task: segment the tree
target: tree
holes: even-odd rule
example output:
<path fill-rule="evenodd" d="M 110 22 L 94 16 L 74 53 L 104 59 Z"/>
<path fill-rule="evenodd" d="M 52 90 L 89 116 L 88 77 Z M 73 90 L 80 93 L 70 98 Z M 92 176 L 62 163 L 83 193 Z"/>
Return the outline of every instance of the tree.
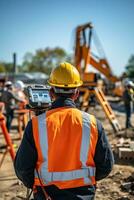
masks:
<path fill-rule="evenodd" d="M 24 60 L 22 66 L 22 71 L 29 72 L 42 72 L 48 74 L 50 74 L 51 70 L 59 63 L 63 61 L 67 61 L 70 62 L 71 58 L 71 56 L 67 54 L 65 50 L 59 47 L 54 48 L 50 48 L 48 47 L 44 49 L 38 49 L 35 53 L 34 55 L 30 53 L 26 53 L 24 57 Z"/>
<path fill-rule="evenodd" d="M 128 63 L 126 67 L 125 66 L 127 75 L 129 78 L 134 78 L 134 55 L 132 55 L 128 61 Z"/>
<path fill-rule="evenodd" d="M 0 63 L 0 73 L 5 72 L 5 67 L 3 63 Z"/>
<path fill-rule="evenodd" d="M 29 52 L 28 52 L 24 55 L 23 60 L 22 66 L 20 66 L 19 71 L 26 72 L 26 71 L 30 71 L 29 68 L 30 64 L 31 65 L 33 57 L 33 54 Z M 35 70 L 30 70 L 33 71 Z"/>
<path fill-rule="evenodd" d="M 0 62 L 0 72 L 6 72 L 4 73 L 11 72 L 13 71 L 13 64 L 12 63 Z"/>

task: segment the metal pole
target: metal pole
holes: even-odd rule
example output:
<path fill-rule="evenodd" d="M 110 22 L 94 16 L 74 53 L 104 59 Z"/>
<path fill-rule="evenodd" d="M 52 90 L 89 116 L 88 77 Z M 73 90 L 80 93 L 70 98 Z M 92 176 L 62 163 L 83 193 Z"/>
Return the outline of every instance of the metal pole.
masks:
<path fill-rule="evenodd" d="M 13 53 L 13 73 L 16 74 L 17 72 L 16 57 L 16 53 Z"/>

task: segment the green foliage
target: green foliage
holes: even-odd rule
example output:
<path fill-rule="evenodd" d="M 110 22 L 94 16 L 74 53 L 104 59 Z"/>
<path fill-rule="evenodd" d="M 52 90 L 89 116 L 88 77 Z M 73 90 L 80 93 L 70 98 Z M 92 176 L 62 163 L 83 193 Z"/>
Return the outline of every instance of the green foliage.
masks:
<path fill-rule="evenodd" d="M 6 72 L 4 73 L 11 72 L 13 71 L 13 64 L 11 63 L 1 62 L 0 65 L 0 72 Z"/>
<path fill-rule="evenodd" d="M 52 69 L 59 64 L 59 63 L 64 61 L 69 62 L 73 64 L 72 59 L 72 55 L 67 54 L 65 50 L 59 47 L 51 48 L 48 47 L 44 49 L 39 49 L 33 54 L 29 52 L 26 53 L 23 59 L 23 61 L 22 65 L 18 65 L 18 72 L 42 72 L 49 75 Z M 3 72 L 8 73 L 13 72 L 13 65 L 12 63 L 0 62 L 0 72 Z"/>
<path fill-rule="evenodd" d="M 0 73 L 5 72 L 5 68 L 3 63 L 0 63 Z"/>
<path fill-rule="evenodd" d="M 126 67 L 125 66 L 127 75 L 129 78 L 134 78 L 134 55 L 132 55 L 128 61 L 128 63 Z"/>
<path fill-rule="evenodd" d="M 25 72 L 42 72 L 48 74 L 50 74 L 51 70 L 62 61 L 66 61 L 70 62 L 71 60 L 71 56 L 70 56 L 66 53 L 64 49 L 60 48 L 61 47 L 51 48 L 48 47 L 44 49 L 38 49 L 35 53 L 34 55 L 30 53 L 26 53 L 24 57 L 24 60 L 22 66 L 22 71 Z"/>

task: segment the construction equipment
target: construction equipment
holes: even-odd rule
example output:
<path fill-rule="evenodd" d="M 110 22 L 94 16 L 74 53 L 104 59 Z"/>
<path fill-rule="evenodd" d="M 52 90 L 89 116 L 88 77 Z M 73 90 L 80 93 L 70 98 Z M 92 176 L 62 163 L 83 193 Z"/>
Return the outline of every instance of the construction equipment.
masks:
<path fill-rule="evenodd" d="M 76 37 L 75 56 L 75 64 L 83 77 L 83 80 L 85 83 L 90 81 L 89 76 L 90 78 L 90 73 L 88 73 L 88 68 L 89 64 L 99 71 L 102 74 L 109 80 L 114 83 L 120 80 L 119 79 L 119 78 L 114 75 L 108 62 L 106 58 L 105 57 L 104 53 L 101 47 L 99 40 L 98 41 L 97 36 L 96 34 L 95 40 L 97 44 L 98 49 L 99 53 L 103 56 L 101 58 L 91 52 L 91 43 L 93 35 L 93 27 L 92 23 L 89 23 L 84 25 L 76 27 Z M 82 64 L 83 61 L 83 66 Z"/>
<path fill-rule="evenodd" d="M 120 130 L 120 126 L 117 121 L 113 112 L 103 92 L 102 88 L 98 86 L 98 74 L 93 72 L 89 72 L 89 65 L 90 65 L 97 70 L 102 74 L 110 81 L 114 83 L 120 80 L 114 75 L 113 74 L 109 64 L 106 58 L 105 57 L 101 58 L 95 55 L 91 52 L 91 43 L 93 35 L 93 27 L 92 23 L 88 23 L 84 25 L 82 25 L 77 27 L 76 30 L 75 59 L 75 65 L 80 73 L 83 81 L 83 86 L 80 88 L 82 100 L 81 108 L 82 110 L 85 106 L 87 110 L 89 106 L 89 100 L 90 96 L 96 96 L 96 97 L 101 105 L 112 126 L 116 132 Z M 99 50 L 100 52 L 100 45 L 98 45 Z M 99 44 L 98 40 L 97 39 L 97 44 Z"/>
<path fill-rule="evenodd" d="M 9 151 L 12 160 L 14 161 L 15 157 L 15 152 L 13 144 L 10 136 L 7 129 L 5 121 L 5 117 L 4 116 L 1 112 L 1 111 L 0 112 L 0 125 L 2 132 L 2 133 L 4 136 L 6 144 L 4 147 L 4 152 L 0 161 L 0 168 L 2 164 L 5 158 L 5 157 Z M 0 111 L 1 109 L 2 109 L 3 105 L 2 101 L 1 103 L 0 101 Z"/>
<path fill-rule="evenodd" d="M 50 87 L 48 86 L 47 86 L 36 84 L 37 85 L 29 86 L 27 87 L 27 91 L 29 103 L 29 108 L 33 109 L 34 110 L 47 110 L 45 109 L 51 106 L 51 100 L 49 95 L 49 91 Z"/>
<path fill-rule="evenodd" d="M 29 111 L 29 116 L 31 119 L 34 112 L 34 115 L 38 115 L 43 113 L 50 107 L 52 102 L 51 103 L 51 99 L 49 93 L 50 87 L 48 85 L 44 85 L 36 84 L 37 85 L 32 85 L 27 87 L 26 89 L 28 100 L 28 104 L 26 105 L 26 109 L 30 110 Z"/>

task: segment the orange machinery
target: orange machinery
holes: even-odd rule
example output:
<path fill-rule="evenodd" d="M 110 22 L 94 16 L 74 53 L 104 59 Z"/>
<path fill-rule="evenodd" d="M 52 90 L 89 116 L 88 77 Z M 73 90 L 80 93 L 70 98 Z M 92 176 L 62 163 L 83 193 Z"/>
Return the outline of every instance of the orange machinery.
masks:
<path fill-rule="evenodd" d="M 87 23 L 87 24 L 79 26 L 76 29 L 76 37 L 75 56 L 75 64 L 77 67 L 83 78 L 84 84 L 87 84 L 85 83 L 90 81 L 90 79 L 91 73 L 88 73 L 88 70 L 89 64 L 92 66 L 102 74 L 110 81 L 113 83 L 118 82 L 119 80 L 119 78 L 113 74 L 113 73 L 109 64 L 107 60 L 103 54 L 103 58 L 100 58 L 92 53 L 91 50 L 91 43 L 94 32 L 92 23 Z M 96 35 L 96 39 L 99 51 L 103 51 L 100 45 L 99 39 L 98 41 Z"/>
<path fill-rule="evenodd" d="M 9 151 L 12 161 L 14 161 L 15 157 L 15 151 L 14 146 L 9 133 L 6 126 L 6 121 L 4 115 L 3 116 L 2 112 L 4 108 L 4 103 L 2 102 L 0 102 L 0 127 L 2 131 L 3 137 L 4 135 L 6 146 L 4 148 L 4 152 L 0 160 L 0 169 L 1 167 L 3 162 L 5 158 L 5 157 Z"/>
<path fill-rule="evenodd" d="M 104 94 L 102 89 L 97 84 L 97 76 L 98 74 L 93 72 L 89 72 L 89 64 L 93 67 L 106 77 L 107 79 L 113 83 L 119 81 L 118 77 L 114 76 L 107 60 L 103 57 L 104 58 L 98 58 L 100 57 L 94 55 L 91 51 L 91 43 L 93 35 L 93 27 L 92 23 L 87 23 L 87 24 L 79 26 L 76 29 L 75 53 L 75 65 L 80 73 L 83 81 L 83 85 L 80 89 L 82 96 L 82 103 L 81 107 L 82 109 L 86 107 L 87 110 L 89 106 L 89 99 L 91 95 L 93 95 L 97 98 L 110 122 L 115 131 L 117 132 L 120 130 L 120 126 L 117 121 L 113 112 Z"/>

